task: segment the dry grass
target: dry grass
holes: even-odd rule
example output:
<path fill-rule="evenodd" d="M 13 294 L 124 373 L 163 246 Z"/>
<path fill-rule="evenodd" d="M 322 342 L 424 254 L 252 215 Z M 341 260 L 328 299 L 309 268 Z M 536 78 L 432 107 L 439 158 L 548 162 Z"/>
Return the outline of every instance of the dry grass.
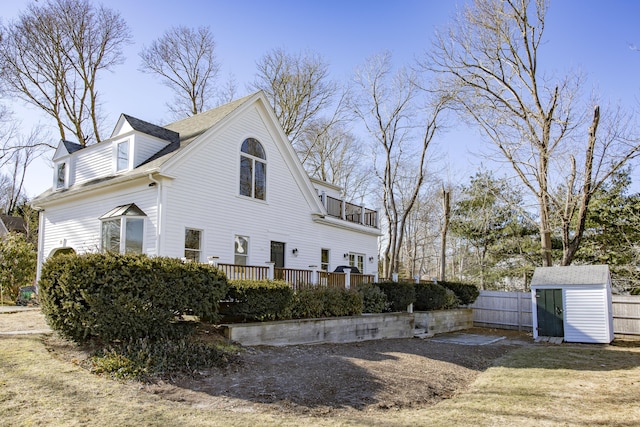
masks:
<path fill-rule="evenodd" d="M 266 414 L 255 411 L 236 412 L 212 407 L 190 405 L 184 402 L 166 400 L 146 392 L 137 383 L 121 383 L 98 377 L 75 365 L 56 357 L 55 346 L 44 345 L 42 336 L 0 336 L 0 425 L 27 425 L 68 426 L 82 425 L 209 426 L 305 425 L 394 426 L 416 425 L 543 426 L 547 425 L 580 426 L 587 425 L 632 426 L 640 423 L 640 347 L 570 345 L 550 346 L 527 346 L 511 352 L 478 378 L 467 391 L 437 405 L 423 410 L 408 409 L 368 412 L 355 412 L 327 418 Z"/>

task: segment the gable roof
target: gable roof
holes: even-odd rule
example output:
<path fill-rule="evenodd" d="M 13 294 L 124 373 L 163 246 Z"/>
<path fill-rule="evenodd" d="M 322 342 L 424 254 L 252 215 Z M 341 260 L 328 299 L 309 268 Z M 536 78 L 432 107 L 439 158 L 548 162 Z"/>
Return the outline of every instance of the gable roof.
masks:
<path fill-rule="evenodd" d="M 122 116 L 131 126 L 135 130 L 158 138 L 164 140 L 171 142 L 178 142 L 180 138 L 179 133 L 168 129 L 142 120 L 126 114 L 122 114 Z"/>
<path fill-rule="evenodd" d="M 609 281 L 609 269 L 608 265 L 583 265 L 581 266 L 545 267 L 539 267 L 535 269 L 530 287 L 542 286 L 560 286 L 583 285 L 606 285 Z"/>

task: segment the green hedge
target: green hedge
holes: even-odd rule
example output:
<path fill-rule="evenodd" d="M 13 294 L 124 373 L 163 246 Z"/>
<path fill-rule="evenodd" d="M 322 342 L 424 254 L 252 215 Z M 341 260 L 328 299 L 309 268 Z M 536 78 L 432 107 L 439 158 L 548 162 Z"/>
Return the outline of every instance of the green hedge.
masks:
<path fill-rule="evenodd" d="M 218 303 L 227 292 L 227 282 L 224 273 L 211 266 L 194 263 L 183 263 L 178 259 L 129 254 L 125 255 L 108 253 L 104 254 L 65 255 L 51 258 L 44 264 L 39 284 L 40 290 L 39 296 L 43 312 L 47 317 L 49 325 L 67 338 L 77 342 L 83 342 L 95 339 L 105 342 L 125 341 L 141 338 L 157 339 L 170 337 L 176 334 L 174 325 L 177 315 L 190 313 L 206 320 L 213 320 L 217 318 Z"/>
<path fill-rule="evenodd" d="M 416 300 L 414 304 L 414 309 L 417 311 L 424 311 L 444 309 L 447 305 L 448 301 L 448 296 L 447 289 L 442 285 L 434 283 L 420 283 L 415 285 L 416 293 Z"/>
<path fill-rule="evenodd" d="M 376 284 L 385 294 L 388 302 L 389 303 L 388 310 L 393 312 L 400 311 L 405 311 L 409 305 L 415 302 L 416 296 L 415 288 L 413 283 L 405 282 L 395 282 L 389 281 L 387 282 L 380 282 Z"/>
<path fill-rule="evenodd" d="M 245 321 L 259 321 L 284 319 L 289 317 L 289 309 L 293 298 L 294 292 L 290 285 L 283 281 L 231 280 L 230 285 L 221 308 L 220 313 L 227 316 L 238 317 Z"/>
<path fill-rule="evenodd" d="M 291 308 L 291 316 L 294 318 L 315 318 L 358 315 L 363 313 L 363 302 L 362 295 L 355 290 L 348 290 L 336 288 L 322 287 L 302 289 L 296 293 Z"/>
<path fill-rule="evenodd" d="M 465 305 L 473 304 L 478 297 L 480 292 L 478 288 L 474 285 L 455 282 L 440 281 L 442 282 L 437 282 L 446 288 L 447 288 L 453 291 L 459 300 L 460 304 Z"/>
<path fill-rule="evenodd" d="M 362 296 L 363 304 L 363 313 L 383 313 L 387 308 L 388 304 L 386 295 L 378 286 L 371 284 L 365 284 L 357 286 L 357 291 Z"/>

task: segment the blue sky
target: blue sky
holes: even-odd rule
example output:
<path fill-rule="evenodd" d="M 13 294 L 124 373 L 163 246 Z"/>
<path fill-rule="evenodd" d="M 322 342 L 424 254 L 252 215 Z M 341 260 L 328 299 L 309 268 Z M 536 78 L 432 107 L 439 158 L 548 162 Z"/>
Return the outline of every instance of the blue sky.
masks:
<path fill-rule="evenodd" d="M 246 93 L 245 85 L 254 79 L 256 61 L 269 50 L 278 47 L 291 52 L 310 50 L 320 53 L 329 62 L 332 77 L 341 81 L 350 80 L 354 70 L 369 56 L 386 49 L 392 51 L 395 65 L 409 65 L 428 48 L 436 28 L 443 28 L 462 1 L 436 0 L 361 1 L 357 0 L 289 1 L 254 1 L 242 0 L 216 1 L 108 0 L 102 3 L 119 12 L 132 28 L 134 43 L 126 48 L 126 62 L 104 77 L 100 83 L 107 130 L 112 128 L 121 112 L 159 124 L 169 122 L 165 104 L 172 96 L 157 80 L 138 71 L 139 60 L 137 53 L 168 28 L 175 25 L 210 26 L 216 40 L 218 57 L 222 65 L 221 81 L 233 74 L 238 84 L 238 96 Z M 588 76 L 588 86 L 600 94 L 602 98 L 636 109 L 640 101 L 640 51 L 630 50 L 630 45 L 640 45 L 640 1 L 552 0 L 547 18 L 542 66 L 549 73 L 564 73 L 569 70 L 579 69 Z M 451 179 L 465 181 L 479 166 L 480 158 L 474 154 L 482 145 L 476 134 L 460 127 L 455 127 L 437 139 L 438 148 L 454 172 Z M 47 163 L 42 162 L 32 167 L 27 176 L 26 189 L 29 196 L 34 196 L 49 187 L 51 180 Z M 0 11 L 3 21 L 14 19 L 30 0 L 3 0 Z M 33 123 L 51 124 L 50 120 L 30 108 L 12 105 L 23 119 L 25 130 Z M 51 127 L 52 140 L 57 141 L 59 137 Z"/>

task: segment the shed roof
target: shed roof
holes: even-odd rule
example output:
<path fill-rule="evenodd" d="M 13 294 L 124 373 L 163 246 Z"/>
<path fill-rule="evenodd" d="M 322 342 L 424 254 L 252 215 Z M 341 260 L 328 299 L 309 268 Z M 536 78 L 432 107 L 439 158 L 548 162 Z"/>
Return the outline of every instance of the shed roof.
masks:
<path fill-rule="evenodd" d="M 535 269 L 531 283 L 531 287 L 542 286 L 566 286 L 589 285 L 606 285 L 609 281 L 609 269 L 608 265 L 583 265 L 581 266 L 545 267 L 539 267 Z"/>

